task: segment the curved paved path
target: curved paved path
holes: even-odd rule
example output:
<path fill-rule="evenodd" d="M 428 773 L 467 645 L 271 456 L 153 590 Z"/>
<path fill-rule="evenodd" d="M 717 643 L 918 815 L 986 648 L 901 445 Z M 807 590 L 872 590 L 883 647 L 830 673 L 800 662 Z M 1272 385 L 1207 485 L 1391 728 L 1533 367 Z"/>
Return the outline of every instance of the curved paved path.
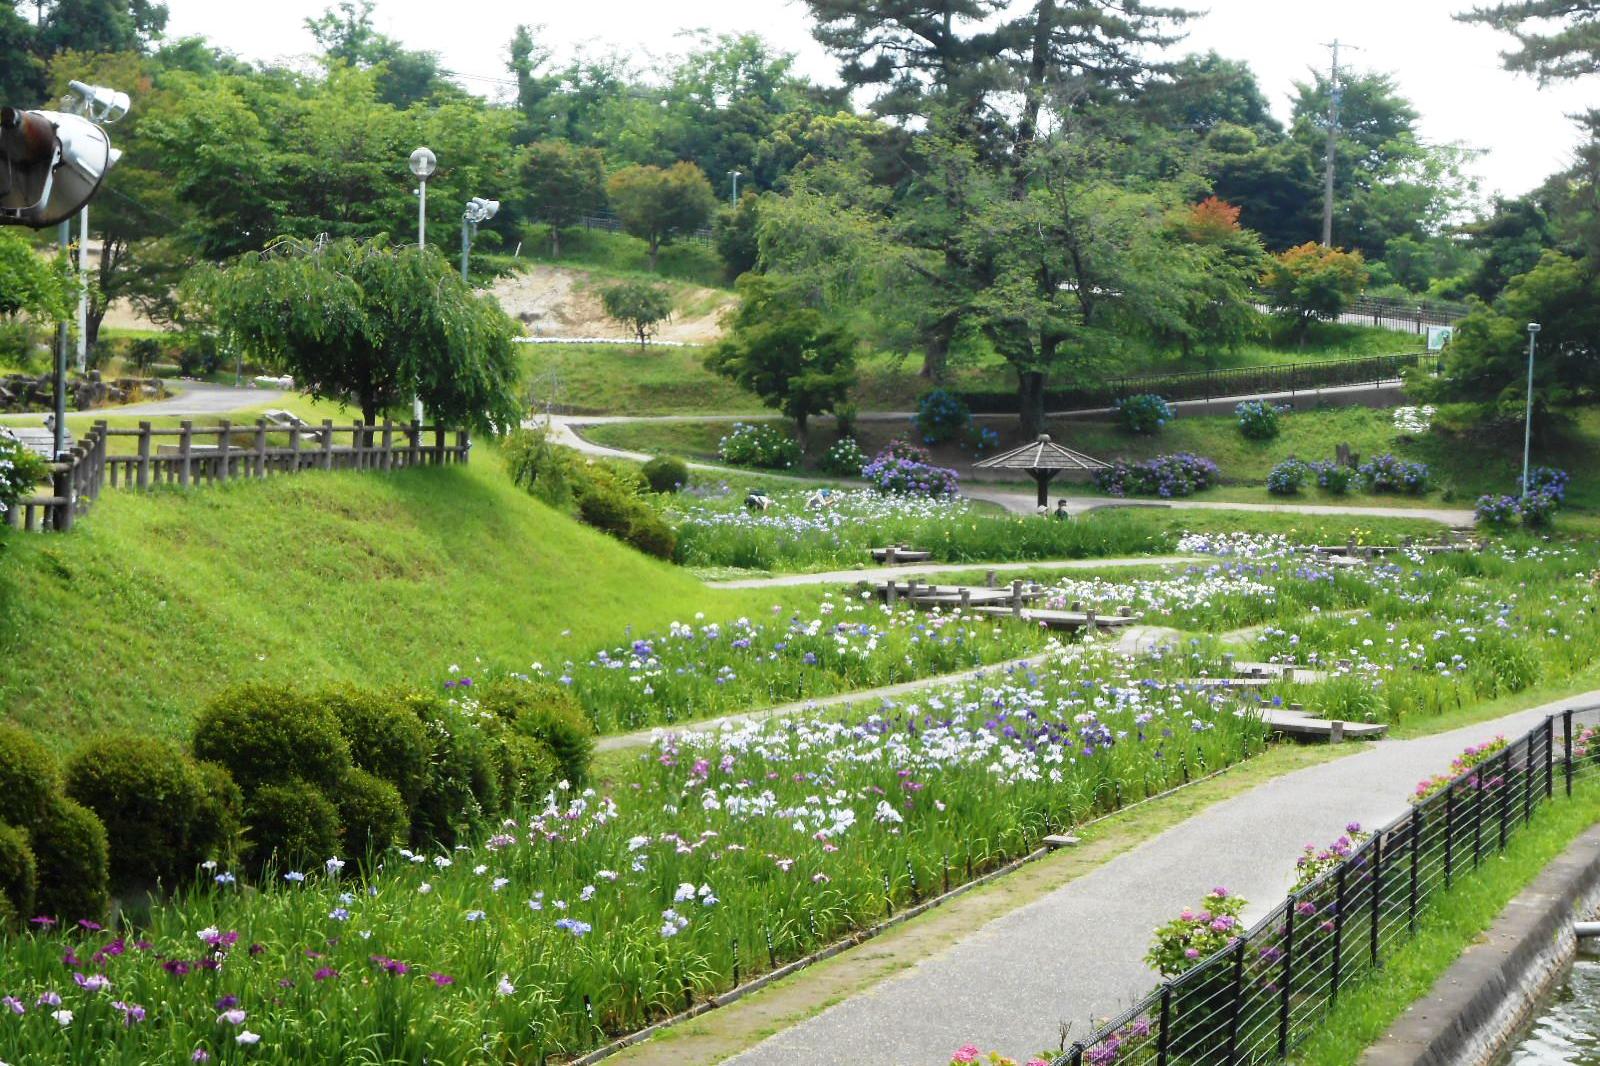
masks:
<path fill-rule="evenodd" d="M 285 390 L 266 388 L 243 388 L 200 382 L 180 381 L 171 386 L 180 390 L 177 394 L 166 399 L 95 409 L 83 412 L 68 411 L 69 420 L 82 417 L 104 418 L 132 416 L 140 418 L 167 417 L 196 417 L 228 414 L 243 409 L 260 407 L 279 402 L 290 393 Z M 3 417 L 41 419 L 48 412 L 35 412 L 24 415 Z"/>
<path fill-rule="evenodd" d="M 1324 844 L 1338 837 L 1351 819 L 1376 828 L 1402 814 L 1417 780 L 1443 769 L 1464 746 L 1499 734 L 1518 736 L 1555 711 L 1600 702 L 1600 690 L 1426 738 L 1375 742 L 1357 754 L 1283 776 L 1210 808 L 1038 900 L 972 931 L 966 939 L 868 990 L 780 1032 L 726 1061 L 741 1066 L 798 1066 L 815 1062 L 856 1066 L 944 1066 L 955 1049 L 969 1042 L 1021 1059 L 1058 1043 L 1060 1024 L 1072 1021 L 1074 1039 L 1089 1031 L 1090 1019 L 1112 1015 L 1154 988 L 1157 979 L 1141 960 L 1152 929 L 1220 884 L 1252 901 L 1244 917 L 1253 922 L 1280 900 L 1291 884 L 1295 860 L 1306 843 Z"/>

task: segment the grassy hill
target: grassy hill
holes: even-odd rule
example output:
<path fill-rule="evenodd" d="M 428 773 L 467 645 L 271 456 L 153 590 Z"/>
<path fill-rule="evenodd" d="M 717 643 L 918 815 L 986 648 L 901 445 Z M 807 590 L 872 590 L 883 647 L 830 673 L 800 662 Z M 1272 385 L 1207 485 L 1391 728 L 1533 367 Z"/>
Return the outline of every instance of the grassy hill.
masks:
<path fill-rule="evenodd" d="M 313 473 L 191 492 L 107 493 L 71 536 L 0 535 L 0 705 L 6 716 L 57 738 L 116 725 L 173 732 L 211 691 L 240 679 L 433 683 L 455 662 L 470 670 L 475 659 L 513 670 L 539 660 L 553 664 L 623 638 L 627 626 L 645 630 L 704 609 L 711 618 L 770 606 L 771 596 L 710 592 L 685 572 L 640 556 L 544 507 L 508 482 L 491 453 L 465 468 L 424 469 L 382 476 Z"/>

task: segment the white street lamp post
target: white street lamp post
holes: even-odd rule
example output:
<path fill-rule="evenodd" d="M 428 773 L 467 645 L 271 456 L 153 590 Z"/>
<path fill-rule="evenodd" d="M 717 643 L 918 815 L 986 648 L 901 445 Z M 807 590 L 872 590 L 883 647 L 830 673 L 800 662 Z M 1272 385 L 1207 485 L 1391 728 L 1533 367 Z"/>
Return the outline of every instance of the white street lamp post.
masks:
<path fill-rule="evenodd" d="M 744 175 L 739 171 L 735 170 L 731 172 L 732 185 L 730 202 L 732 206 L 737 207 L 738 201 L 738 186 L 740 178 Z"/>
<path fill-rule="evenodd" d="M 408 162 L 410 171 L 419 181 L 418 250 L 426 247 L 426 220 L 427 180 L 437 170 L 437 158 L 431 150 L 424 146 L 418 148 L 411 153 Z M 419 396 L 413 396 L 413 413 L 415 421 L 419 423 L 423 420 L 424 410 Z"/>
<path fill-rule="evenodd" d="M 1527 393 L 1525 415 L 1525 434 L 1523 464 L 1522 468 L 1521 497 L 1525 500 L 1528 494 L 1529 488 L 1531 433 L 1531 421 L 1533 398 L 1533 386 L 1536 339 L 1542 327 L 1538 322 L 1527 324 L 1527 331 L 1529 336 L 1528 355 Z"/>

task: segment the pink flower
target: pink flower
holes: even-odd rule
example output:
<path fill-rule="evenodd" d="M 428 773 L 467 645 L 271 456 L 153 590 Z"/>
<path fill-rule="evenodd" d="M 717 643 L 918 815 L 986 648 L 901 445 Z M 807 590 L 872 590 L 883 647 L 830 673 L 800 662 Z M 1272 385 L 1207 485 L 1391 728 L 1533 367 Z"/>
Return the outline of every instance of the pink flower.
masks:
<path fill-rule="evenodd" d="M 980 1054 L 979 1050 L 975 1045 L 967 1044 L 958 1049 L 952 1058 L 952 1062 L 959 1063 L 969 1063 L 976 1062 Z"/>

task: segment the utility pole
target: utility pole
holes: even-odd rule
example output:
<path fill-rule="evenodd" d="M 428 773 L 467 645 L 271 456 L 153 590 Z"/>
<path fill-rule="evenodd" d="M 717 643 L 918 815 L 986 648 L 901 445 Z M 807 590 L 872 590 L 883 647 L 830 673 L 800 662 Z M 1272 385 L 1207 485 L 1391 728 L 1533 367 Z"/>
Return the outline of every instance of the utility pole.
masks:
<path fill-rule="evenodd" d="M 1330 101 L 1325 159 L 1322 246 L 1332 247 L 1332 236 L 1335 165 L 1343 87 L 1340 78 L 1339 53 L 1342 44 L 1336 39 L 1326 46 L 1331 48 Z"/>

